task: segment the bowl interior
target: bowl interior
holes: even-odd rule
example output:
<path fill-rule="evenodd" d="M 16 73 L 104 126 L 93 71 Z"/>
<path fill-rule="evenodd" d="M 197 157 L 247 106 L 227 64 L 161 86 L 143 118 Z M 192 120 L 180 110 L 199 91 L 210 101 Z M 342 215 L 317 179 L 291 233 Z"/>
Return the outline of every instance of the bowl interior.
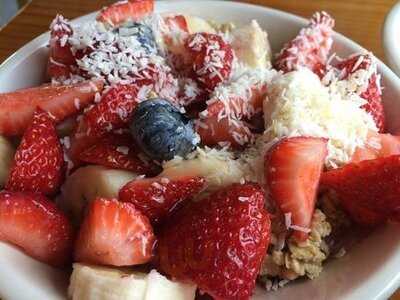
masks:
<path fill-rule="evenodd" d="M 400 282 L 398 267 L 400 263 L 400 237 L 398 233 L 399 226 L 388 225 L 377 229 L 367 238 L 355 246 L 342 258 L 329 261 L 320 277 L 313 281 L 298 281 L 275 292 L 268 293 L 268 299 L 293 299 L 295 294 L 297 299 L 385 299 L 393 292 Z M 168 1 L 168 3 L 158 1 L 155 8 L 160 12 L 169 11 L 197 15 L 223 22 L 228 21 L 244 24 L 255 18 L 268 33 L 274 52 L 278 51 L 284 42 L 293 37 L 306 22 L 304 19 L 279 11 L 245 4 L 217 1 Z M 68 282 L 68 274 L 48 267 L 31 259 L 8 245 L 0 243 L 0 297 L 7 299 L 22 299 L 29 294 L 32 299 L 64 299 Z M 46 46 L 49 36 L 47 32 L 19 50 L 0 66 L 0 92 L 11 91 L 16 89 L 40 84 L 43 80 L 47 51 Z M 389 132 L 400 132 L 400 103 L 398 99 L 400 91 L 400 80 L 383 63 L 379 62 L 379 70 L 382 74 L 384 90 L 384 102 Z M 334 52 L 342 56 L 362 50 L 358 45 L 339 34 L 335 34 Z M 266 299 L 266 292 L 258 287 L 254 299 Z M 76 19 L 77 23 L 94 17 L 92 14 Z"/>
<path fill-rule="evenodd" d="M 382 35 L 382 40 L 386 58 L 390 66 L 399 77 L 400 75 L 400 45 L 399 41 L 400 33 L 400 1 L 394 5 L 388 14 L 385 19 Z"/>

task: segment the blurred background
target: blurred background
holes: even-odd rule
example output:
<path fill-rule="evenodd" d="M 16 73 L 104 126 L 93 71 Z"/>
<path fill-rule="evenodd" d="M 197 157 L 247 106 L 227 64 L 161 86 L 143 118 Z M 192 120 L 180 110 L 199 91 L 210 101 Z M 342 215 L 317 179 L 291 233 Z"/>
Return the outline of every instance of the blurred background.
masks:
<path fill-rule="evenodd" d="M 12 18 L 17 14 L 20 8 L 27 4 L 31 0 L 0 0 L 0 29 Z"/>

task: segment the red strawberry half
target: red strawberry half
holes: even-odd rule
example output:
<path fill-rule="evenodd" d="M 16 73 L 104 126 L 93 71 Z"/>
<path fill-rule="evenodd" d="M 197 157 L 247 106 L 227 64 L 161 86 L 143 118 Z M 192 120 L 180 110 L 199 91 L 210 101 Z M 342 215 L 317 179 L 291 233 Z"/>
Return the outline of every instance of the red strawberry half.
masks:
<path fill-rule="evenodd" d="M 18 246 L 22 249 L 29 255 L 43 262 L 56 266 L 63 266 L 70 262 L 72 255 L 73 233 L 72 226 L 67 218 L 55 205 L 43 196 L 36 194 L 2 191 L 0 194 L 0 240 L 8 242 Z"/>
<path fill-rule="evenodd" d="M 309 230 L 315 207 L 317 189 L 327 153 L 327 140 L 320 138 L 302 137 L 284 138 L 279 142 L 266 154 L 265 165 L 265 175 L 269 192 L 272 199 L 284 214 L 290 214 L 292 227 L 294 230 L 293 236 L 299 240 L 305 240 L 308 236 L 307 231 Z"/>
<path fill-rule="evenodd" d="M 102 165 L 108 167 L 128 170 L 140 174 L 145 174 L 150 176 L 159 173 L 160 168 L 156 165 L 140 151 L 129 134 L 108 134 L 102 138 L 95 144 L 80 153 L 78 157 L 80 161 L 92 164 Z"/>
<path fill-rule="evenodd" d="M 31 124 L 26 131 L 16 152 L 5 189 L 12 191 L 21 191 L 38 192 L 47 195 L 52 195 L 56 193 L 63 180 L 64 174 L 64 157 L 62 148 L 57 135 L 54 122 L 48 113 L 38 109 L 35 113 Z"/>
<path fill-rule="evenodd" d="M 325 72 L 326 64 L 333 41 L 332 37 L 333 33 L 334 21 L 326 12 L 317 12 L 312 17 L 308 26 L 302 29 L 298 35 L 291 41 L 285 45 L 278 55 L 275 64 L 276 69 L 286 72 L 290 72 L 302 67 L 308 68 L 321 77 L 322 77 Z"/>
<path fill-rule="evenodd" d="M 179 280 L 194 282 L 200 289 L 216 299 L 249 299 L 255 286 L 255 281 L 260 269 L 262 261 L 269 243 L 270 233 L 270 219 L 264 208 L 264 195 L 260 187 L 255 184 L 234 184 L 213 194 L 197 203 L 192 203 L 178 212 L 163 229 L 159 241 L 159 264 L 162 271 Z"/>
<path fill-rule="evenodd" d="M 71 85 L 45 86 L 18 90 L 14 92 L 0 94 L 0 134 L 9 136 L 22 134 L 29 124 L 37 107 L 49 112 L 55 119 L 57 123 L 68 117 L 77 113 L 93 102 L 96 92 L 102 91 L 103 85 L 102 81 L 87 81 Z"/>
<path fill-rule="evenodd" d="M 354 221 L 363 225 L 376 225 L 390 218 L 394 218 L 399 222 L 400 204 L 400 200 L 399 196 L 400 192 L 400 155 L 395 155 L 386 157 L 362 161 L 358 163 L 351 163 L 341 168 L 328 171 L 323 174 L 321 178 L 321 185 L 325 188 L 333 189 L 338 198 L 340 204 Z"/>
<path fill-rule="evenodd" d="M 119 198 L 121 201 L 133 203 L 137 209 L 149 218 L 152 223 L 158 223 L 168 216 L 173 209 L 182 201 L 191 198 L 200 192 L 205 187 L 205 179 L 201 177 L 186 176 L 181 178 L 155 178 L 134 180 L 126 184 L 119 192 Z"/>
<path fill-rule="evenodd" d="M 372 54 L 354 54 L 339 63 L 336 67 L 340 71 L 339 79 L 349 80 L 353 74 L 361 70 L 367 73 L 364 77 L 359 76 L 357 85 L 361 85 L 362 88 L 359 92 L 359 96 L 368 102 L 362 107 L 371 114 L 380 132 L 384 132 L 385 126 L 385 115 L 381 96 L 382 94 L 380 80 L 380 76 L 377 72 L 377 68 L 375 60 Z M 360 84 L 360 78 L 365 81 Z"/>
<path fill-rule="evenodd" d="M 123 23 L 127 21 L 138 21 L 149 15 L 153 12 L 154 8 L 154 0 L 123 0 L 110 5 L 102 9 L 97 17 L 98 21 L 108 24 L 112 26 L 116 26 Z"/>
<path fill-rule="evenodd" d="M 75 260 L 80 262 L 118 266 L 126 266 L 146 263 L 151 259 L 155 238 L 153 231 L 148 219 L 143 215 L 130 203 L 125 203 L 119 202 L 115 199 L 109 200 L 101 198 L 97 198 L 89 204 L 88 212 L 81 226 L 75 246 Z"/>

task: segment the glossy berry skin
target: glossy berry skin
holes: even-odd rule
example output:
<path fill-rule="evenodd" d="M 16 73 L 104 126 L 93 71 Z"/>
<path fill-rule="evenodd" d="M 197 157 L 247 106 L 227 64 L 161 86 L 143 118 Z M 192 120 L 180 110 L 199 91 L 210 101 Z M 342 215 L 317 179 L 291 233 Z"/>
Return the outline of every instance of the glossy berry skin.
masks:
<path fill-rule="evenodd" d="M 146 51 L 148 53 L 156 53 L 157 49 L 152 29 L 148 26 L 141 23 L 135 22 L 131 23 L 130 23 L 123 26 L 118 29 L 120 35 L 125 36 L 134 36 Z"/>
<path fill-rule="evenodd" d="M 255 184 L 234 184 L 221 190 L 198 202 L 193 202 L 178 212 L 163 229 L 159 236 L 159 264 L 162 271 L 178 280 L 191 281 L 195 283 L 201 291 L 205 292 L 215 299 L 249 299 L 255 286 L 255 281 L 268 245 L 270 236 L 270 219 L 264 208 L 264 195 L 260 187 Z"/>
<path fill-rule="evenodd" d="M 130 126 L 132 134 L 137 143 L 148 156 L 156 160 L 162 161 L 169 160 L 176 156 L 184 157 L 194 149 L 198 142 L 198 138 L 193 128 L 191 120 L 185 116 L 174 106 L 169 102 L 163 99 L 155 98 L 140 103 L 135 110 Z"/>

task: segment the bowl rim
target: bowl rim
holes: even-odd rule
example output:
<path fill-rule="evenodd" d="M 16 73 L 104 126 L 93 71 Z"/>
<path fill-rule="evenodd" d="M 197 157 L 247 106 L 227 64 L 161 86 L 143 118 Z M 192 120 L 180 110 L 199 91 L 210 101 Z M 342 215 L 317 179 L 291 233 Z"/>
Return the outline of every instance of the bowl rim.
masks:
<path fill-rule="evenodd" d="M 24 45 L 3 61 L 0 65 L 0 80 L 3 74 L 6 74 L 12 71 L 15 64 L 31 55 L 35 51 L 46 44 L 49 38 L 49 32 L 48 30 Z M 233 5 L 238 7 L 249 8 L 277 13 L 287 18 L 295 21 L 302 25 L 308 24 L 305 18 L 283 11 L 265 6 L 220 0 L 201 0 L 202 4 L 218 6 Z M 370 294 L 372 298 L 370 299 L 387 299 L 397 288 L 400 284 L 400 272 L 391 272 L 392 277 L 381 290 Z M 377 57 L 378 70 L 383 74 L 383 79 L 391 82 L 395 89 L 400 92 L 400 80 L 391 69 L 387 66 Z M 334 39 L 337 43 L 344 44 L 356 51 L 368 51 L 352 40 L 337 32 L 334 33 Z M 189 2 L 193 5 L 195 1 L 191 0 L 171 0 L 163 2 L 157 1 L 157 5 L 166 8 L 169 4 L 173 4 Z M 81 16 L 72 20 L 73 23 L 79 23 L 91 18 L 97 12 L 93 12 L 86 15 Z M 362 288 L 366 288 L 374 284 L 374 282 L 380 280 L 377 278 L 371 278 L 363 283 Z M 394 259 L 393 257 L 397 257 L 400 261 L 400 252 L 396 255 L 392 255 L 387 258 L 387 260 Z M 400 13 L 400 3 L 394 5 Z M 348 299 L 352 298 L 357 294 L 352 292 Z"/>
<path fill-rule="evenodd" d="M 386 59 L 387 59 L 388 63 L 395 73 L 400 76 L 400 1 L 392 7 L 388 13 L 385 18 L 384 23 L 382 30 L 382 42 Z"/>

